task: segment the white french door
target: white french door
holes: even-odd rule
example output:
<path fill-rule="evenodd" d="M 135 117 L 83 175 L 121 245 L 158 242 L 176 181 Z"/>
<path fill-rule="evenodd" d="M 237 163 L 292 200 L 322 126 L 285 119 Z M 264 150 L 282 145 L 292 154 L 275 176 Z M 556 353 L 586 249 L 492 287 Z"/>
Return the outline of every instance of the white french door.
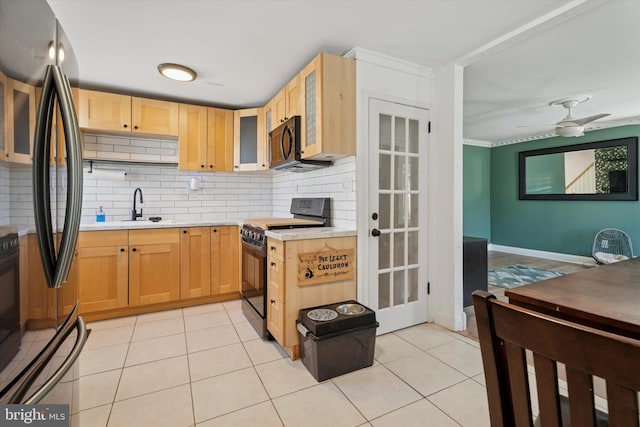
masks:
<path fill-rule="evenodd" d="M 368 249 L 369 253 L 368 280 L 369 305 L 376 311 L 380 326 L 377 332 L 381 334 L 427 321 L 427 170 L 427 130 L 429 119 L 428 110 L 370 98 L 369 105 L 369 154 L 368 207 L 369 234 Z"/>

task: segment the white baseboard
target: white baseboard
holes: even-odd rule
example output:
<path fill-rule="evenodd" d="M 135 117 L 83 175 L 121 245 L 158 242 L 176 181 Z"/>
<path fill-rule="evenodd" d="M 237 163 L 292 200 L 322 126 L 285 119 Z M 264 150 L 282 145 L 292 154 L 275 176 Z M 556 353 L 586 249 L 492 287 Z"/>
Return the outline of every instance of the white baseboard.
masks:
<path fill-rule="evenodd" d="M 513 247 L 492 244 L 488 244 L 488 250 L 489 250 L 514 254 L 548 259 L 558 261 L 590 266 L 596 265 L 595 260 L 590 257 L 559 253 L 543 251 L 523 248 Z"/>

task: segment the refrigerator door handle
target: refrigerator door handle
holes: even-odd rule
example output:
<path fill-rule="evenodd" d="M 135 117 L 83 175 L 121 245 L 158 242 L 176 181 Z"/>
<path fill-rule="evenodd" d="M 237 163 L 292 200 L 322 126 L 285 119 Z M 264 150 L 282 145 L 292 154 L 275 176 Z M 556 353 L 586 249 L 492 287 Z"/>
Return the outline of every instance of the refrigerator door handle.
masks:
<path fill-rule="evenodd" d="M 45 74 L 41 100 L 38 113 L 34 145 L 34 161 L 33 175 L 34 209 L 38 239 L 48 286 L 52 288 L 59 288 L 67 278 L 78 238 L 82 201 L 82 159 L 80 133 L 69 81 L 58 65 L 48 65 Z M 62 236 L 57 256 L 53 240 L 53 225 L 51 221 L 51 211 L 49 187 L 50 179 L 51 141 L 51 124 L 53 116 L 54 99 L 57 99 L 61 114 L 65 138 L 67 181 L 66 208 Z"/>
<path fill-rule="evenodd" d="M 25 404 L 36 404 L 51 391 L 52 388 L 57 385 L 72 366 L 78 358 L 88 337 L 88 331 L 84 322 L 81 316 L 78 316 L 75 323 L 75 328 L 77 332 L 76 340 L 72 349 L 64 361 L 55 372 L 54 374 L 50 376 L 46 382 L 23 403 Z M 67 337 L 72 331 L 71 329 L 67 334 Z"/>
<path fill-rule="evenodd" d="M 33 148 L 33 193 L 34 213 L 37 236 L 44 271 L 49 287 L 54 281 L 56 259 L 51 217 L 50 176 L 49 166 L 51 143 L 51 133 L 55 96 L 54 92 L 53 72 L 51 66 L 47 66 L 43 82 L 42 93 L 37 115 Z"/>

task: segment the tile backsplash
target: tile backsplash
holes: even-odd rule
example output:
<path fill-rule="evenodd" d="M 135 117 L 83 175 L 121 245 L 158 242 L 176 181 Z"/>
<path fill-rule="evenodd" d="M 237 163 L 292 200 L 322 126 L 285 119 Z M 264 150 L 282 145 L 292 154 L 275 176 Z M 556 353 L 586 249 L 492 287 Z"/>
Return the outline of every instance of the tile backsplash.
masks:
<path fill-rule="evenodd" d="M 102 206 L 108 222 L 130 219 L 133 202 L 133 192 L 138 186 L 142 190 L 144 202 L 136 206 L 143 209 L 144 218 L 155 216 L 178 221 L 236 221 L 252 217 L 288 217 L 292 197 L 330 197 L 332 201 L 332 226 L 356 229 L 356 203 L 355 156 L 338 160 L 331 167 L 303 173 L 261 171 L 257 172 L 203 173 L 178 170 L 175 164 L 177 160 L 177 141 L 93 135 L 84 135 L 85 157 L 96 155 L 126 162 L 121 163 L 94 163 L 93 167 L 108 173 L 89 173 L 89 163 L 84 161 L 82 223 L 94 223 L 97 209 Z M 0 162 L 0 225 L 33 226 L 31 191 L 31 167 Z M 162 161 L 170 164 L 125 163 L 127 162 Z M 191 179 L 197 180 L 199 190 L 190 189 Z"/>

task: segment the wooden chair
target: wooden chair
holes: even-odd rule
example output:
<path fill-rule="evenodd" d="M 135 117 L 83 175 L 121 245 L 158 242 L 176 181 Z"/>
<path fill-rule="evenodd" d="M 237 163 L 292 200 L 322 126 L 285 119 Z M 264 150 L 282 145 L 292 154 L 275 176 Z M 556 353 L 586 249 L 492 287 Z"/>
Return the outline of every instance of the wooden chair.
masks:
<path fill-rule="evenodd" d="M 620 336 L 548 316 L 510 304 L 498 301 L 493 295 L 483 291 L 474 291 L 473 296 L 475 313 L 483 362 L 491 423 L 492 427 L 516 427 L 533 425 L 525 348 L 533 353 L 539 410 L 538 422 L 542 427 L 571 425 L 581 427 L 608 425 L 612 426 L 639 427 L 638 398 L 637 392 L 640 388 L 640 371 L 637 367 L 640 360 L 640 341 Z M 608 405 L 608 415 L 594 409 L 593 376 L 605 379 Z M 559 395 L 557 362 L 565 364 L 567 377 L 568 399 Z M 566 402 L 568 411 L 561 410 Z"/>

